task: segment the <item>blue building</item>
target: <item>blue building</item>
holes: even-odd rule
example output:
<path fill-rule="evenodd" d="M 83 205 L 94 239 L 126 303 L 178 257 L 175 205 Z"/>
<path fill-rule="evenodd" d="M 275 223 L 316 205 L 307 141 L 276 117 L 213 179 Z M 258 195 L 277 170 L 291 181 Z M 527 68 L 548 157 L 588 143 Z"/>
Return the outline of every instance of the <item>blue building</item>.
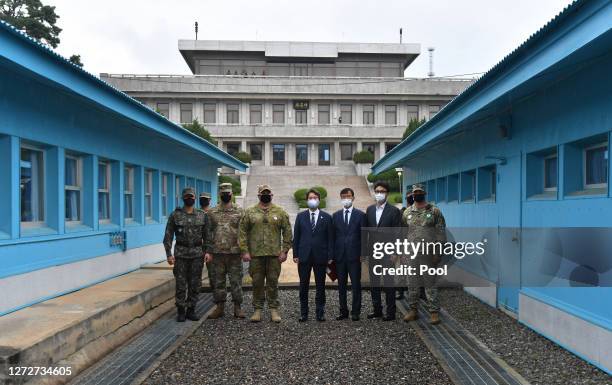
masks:
<path fill-rule="evenodd" d="M 471 228 L 482 228 L 482 237 L 492 236 L 497 240 L 487 260 L 465 259 L 458 264 L 478 283 L 465 289 L 492 306 L 496 306 L 516 316 L 519 321 L 607 372 L 612 373 L 612 248 L 609 231 L 612 226 L 612 197 L 609 185 L 611 174 L 609 147 L 612 123 L 612 4 L 609 0 L 575 2 L 506 57 L 373 166 L 374 173 L 395 167 L 403 167 L 404 185 L 420 182 L 426 183 L 429 199 L 437 204 L 445 215 L 450 231 Z M 588 248 L 593 237 L 600 237 L 596 247 Z"/>
<path fill-rule="evenodd" d="M 161 242 L 167 217 L 181 201 L 180 192 L 186 186 L 194 187 L 198 192 L 211 192 L 215 203 L 217 184 L 217 169 L 223 165 L 245 171 L 245 165 L 212 144 L 190 133 L 154 111 L 69 62 L 49 49 L 0 21 L 0 294 L 0 315 L 37 302 L 137 269 L 145 264 L 165 260 L 165 254 Z"/>

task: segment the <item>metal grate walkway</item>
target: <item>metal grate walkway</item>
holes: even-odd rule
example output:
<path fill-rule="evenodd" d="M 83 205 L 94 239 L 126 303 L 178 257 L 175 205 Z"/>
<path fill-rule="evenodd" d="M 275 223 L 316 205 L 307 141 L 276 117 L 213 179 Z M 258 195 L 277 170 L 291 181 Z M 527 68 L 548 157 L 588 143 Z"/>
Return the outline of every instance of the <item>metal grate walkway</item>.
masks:
<path fill-rule="evenodd" d="M 419 318 L 414 326 L 418 334 L 436 357 L 440 360 L 442 365 L 456 385 L 528 385 L 528 382 L 500 359 L 446 313 L 442 311 L 442 323 L 435 326 L 428 324 L 429 314 L 422 304 L 419 308 Z M 407 310 L 408 306 L 405 299 L 402 303 Z"/>
<path fill-rule="evenodd" d="M 126 344 L 118 348 L 96 364 L 72 380 L 70 384 L 89 385 L 122 385 L 131 383 L 156 361 L 159 356 L 163 353 L 182 336 L 191 332 L 194 326 L 194 322 L 176 323 L 175 318 L 175 312 L 170 312 L 152 324 Z M 213 305 L 211 294 L 201 294 L 196 311 L 201 318 Z"/>

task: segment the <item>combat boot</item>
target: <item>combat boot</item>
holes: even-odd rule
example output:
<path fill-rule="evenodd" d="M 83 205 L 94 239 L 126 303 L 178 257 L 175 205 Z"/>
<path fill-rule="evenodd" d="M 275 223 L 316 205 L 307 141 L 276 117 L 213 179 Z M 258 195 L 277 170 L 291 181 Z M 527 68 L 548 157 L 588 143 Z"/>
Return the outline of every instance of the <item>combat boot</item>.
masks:
<path fill-rule="evenodd" d="M 224 316 L 224 307 L 225 303 L 221 302 L 219 304 L 218 302 L 213 312 L 207 317 L 210 319 L 215 319 L 220 318 Z"/>
<path fill-rule="evenodd" d="M 260 322 L 262 317 L 260 309 L 255 309 L 254 313 L 253 314 L 250 319 L 251 322 Z"/>
<path fill-rule="evenodd" d="M 417 320 L 419 317 L 416 309 L 410 309 L 405 315 L 403 319 L 404 321 L 408 322 Z"/>
<path fill-rule="evenodd" d="M 243 319 L 244 317 L 245 319 L 245 314 L 241 308 L 241 305 L 236 303 L 234 305 L 234 317 Z"/>
<path fill-rule="evenodd" d="M 191 321 L 199 321 L 200 319 L 200 318 L 196 313 L 194 308 L 188 308 L 186 314 L 186 318 Z"/>
<path fill-rule="evenodd" d="M 430 324 L 435 325 L 439 324 L 440 322 L 439 313 L 437 312 L 431 312 L 430 323 Z"/>
<path fill-rule="evenodd" d="M 184 322 L 186 321 L 186 317 L 185 310 L 183 307 L 177 307 L 177 322 Z"/>
<path fill-rule="evenodd" d="M 270 309 L 271 317 L 271 321 L 274 322 L 278 323 L 281 322 L 281 318 L 279 313 L 277 309 Z"/>

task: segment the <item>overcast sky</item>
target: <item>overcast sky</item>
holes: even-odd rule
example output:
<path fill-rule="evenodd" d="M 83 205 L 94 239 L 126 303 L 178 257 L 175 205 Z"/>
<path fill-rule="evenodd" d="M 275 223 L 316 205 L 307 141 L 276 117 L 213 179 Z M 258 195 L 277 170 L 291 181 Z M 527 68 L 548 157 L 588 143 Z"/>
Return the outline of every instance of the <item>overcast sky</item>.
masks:
<path fill-rule="evenodd" d="M 177 49 L 177 39 L 194 39 L 193 24 L 197 20 L 200 26 L 199 39 L 330 41 L 353 42 L 399 42 L 399 27 L 403 28 L 403 42 L 421 43 L 421 54 L 405 73 L 410 77 L 424 77 L 428 71 L 427 47 L 435 47 L 434 66 L 436 76 L 463 74 L 486 71 L 569 4 L 571 0 L 392 0 L 312 0 L 302 1 L 276 0 L 219 0 L 215 1 L 197 0 L 106 0 L 102 1 L 80 0 L 43 0 L 44 4 L 55 5 L 61 29 L 59 52 L 65 56 L 75 53 L 80 54 L 87 70 L 95 74 L 102 72 L 123 73 L 190 74 L 189 70 Z"/>

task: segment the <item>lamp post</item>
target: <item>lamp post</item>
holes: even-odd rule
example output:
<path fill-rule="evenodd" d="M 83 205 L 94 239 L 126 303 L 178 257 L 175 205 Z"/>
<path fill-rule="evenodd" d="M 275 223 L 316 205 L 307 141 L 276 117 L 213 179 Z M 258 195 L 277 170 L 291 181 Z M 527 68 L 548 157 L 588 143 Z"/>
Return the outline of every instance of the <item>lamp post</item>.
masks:
<path fill-rule="evenodd" d="M 400 167 L 394 169 L 397 172 L 399 181 L 400 193 L 402 197 L 402 203 L 403 201 L 403 188 L 402 175 L 403 169 Z"/>

